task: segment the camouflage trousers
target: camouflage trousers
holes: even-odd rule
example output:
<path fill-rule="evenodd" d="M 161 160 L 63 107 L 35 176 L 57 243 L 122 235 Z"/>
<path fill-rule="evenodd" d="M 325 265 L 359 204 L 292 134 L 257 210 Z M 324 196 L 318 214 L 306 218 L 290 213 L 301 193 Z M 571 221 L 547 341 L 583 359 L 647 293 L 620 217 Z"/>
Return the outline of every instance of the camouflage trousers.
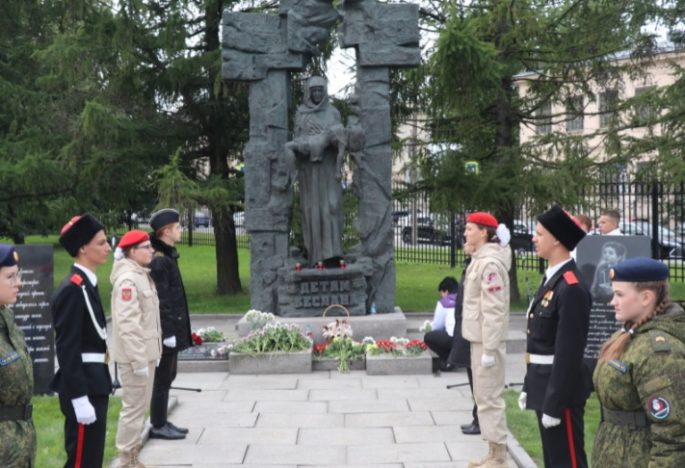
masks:
<path fill-rule="evenodd" d="M 4 468 L 34 468 L 35 464 L 36 444 L 36 433 L 32 420 L 26 421 L 4 421 L 0 422 L 0 466 Z"/>

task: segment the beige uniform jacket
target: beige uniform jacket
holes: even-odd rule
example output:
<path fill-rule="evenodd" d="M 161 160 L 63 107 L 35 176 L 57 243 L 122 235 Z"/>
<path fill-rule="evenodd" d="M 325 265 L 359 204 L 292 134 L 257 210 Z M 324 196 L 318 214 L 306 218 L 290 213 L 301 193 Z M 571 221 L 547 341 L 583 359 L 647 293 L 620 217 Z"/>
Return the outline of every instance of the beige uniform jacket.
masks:
<path fill-rule="evenodd" d="M 508 271 L 511 266 L 511 251 L 509 247 L 503 247 L 495 243 L 487 243 L 474 252 L 470 263 L 465 274 L 463 300 L 462 336 L 471 343 L 482 343 L 485 350 L 495 350 L 506 339 L 508 326 L 510 296 Z"/>
<path fill-rule="evenodd" d="M 112 291 L 111 306 L 113 330 L 112 341 L 112 355 L 116 362 L 130 364 L 135 370 L 147 366 L 148 362 L 160 359 L 162 350 L 159 302 L 156 289 L 150 274 L 150 270 L 127 258 L 115 261 L 110 278 L 113 287 Z"/>

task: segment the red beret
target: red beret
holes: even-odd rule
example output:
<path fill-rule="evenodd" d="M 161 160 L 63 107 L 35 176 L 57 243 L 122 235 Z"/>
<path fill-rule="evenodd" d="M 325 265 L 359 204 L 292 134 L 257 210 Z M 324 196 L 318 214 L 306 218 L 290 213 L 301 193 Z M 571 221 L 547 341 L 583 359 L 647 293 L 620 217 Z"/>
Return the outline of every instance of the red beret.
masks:
<path fill-rule="evenodd" d="M 123 249 L 139 244 L 145 241 L 149 240 L 149 235 L 145 231 L 139 230 L 131 230 L 124 235 L 121 239 L 119 243 L 119 247 Z"/>
<path fill-rule="evenodd" d="M 488 227 L 497 228 L 498 224 L 497 220 L 492 214 L 485 212 L 476 212 L 468 215 L 467 218 L 467 223 L 473 223 L 484 226 Z"/>

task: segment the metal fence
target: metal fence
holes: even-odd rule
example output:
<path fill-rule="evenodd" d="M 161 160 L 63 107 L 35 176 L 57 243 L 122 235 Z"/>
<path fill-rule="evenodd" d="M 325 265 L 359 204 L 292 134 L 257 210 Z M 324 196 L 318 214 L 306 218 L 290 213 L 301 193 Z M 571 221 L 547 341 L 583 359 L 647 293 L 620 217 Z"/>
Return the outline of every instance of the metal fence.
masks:
<path fill-rule="evenodd" d="M 603 211 L 610 209 L 619 211 L 622 217 L 620 227 L 625 234 L 650 236 L 653 257 L 662 259 L 669 264 L 672 280 L 685 282 L 685 183 L 665 183 L 657 181 L 632 180 L 624 174 L 616 176 L 610 175 L 583 189 L 580 198 L 583 202 L 577 206 L 567 208 L 574 213 L 588 215 L 595 224 Z M 462 212 L 446 212 L 436 209 L 431 202 L 428 192 L 417 192 L 409 193 L 396 191 L 398 195 L 393 202 L 393 215 L 395 258 L 397 262 L 442 264 L 454 267 L 463 264 L 463 234 L 466 212 L 470 211 L 467 206 Z M 512 246 L 516 252 L 516 264 L 519 269 L 544 270 L 545 263 L 535 255 L 532 240 L 537 213 L 531 200 L 523 203 L 512 227 Z M 186 223 L 188 227 L 184 230 L 182 242 L 191 245 L 215 245 L 213 225 L 210 215 L 206 221 L 202 218 Z M 238 248 L 249 247 L 249 237 L 244 226 L 243 217 L 241 212 L 235 220 Z M 346 223 L 354 223 L 349 218 Z"/>
<path fill-rule="evenodd" d="M 621 214 L 620 230 L 627 235 L 642 235 L 650 237 L 653 257 L 660 259 L 669 264 L 672 279 L 679 282 L 685 282 L 685 183 L 664 183 L 656 180 L 648 181 L 632 179 L 623 174 L 606 176 L 592 185 L 583 188 L 579 198 L 583 202 L 576 206 L 566 207 L 573 213 L 587 215 L 595 224 L 605 210 L 616 210 Z M 394 201 L 393 217 L 395 226 L 395 259 L 401 262 L 437 263 L 454 266 L 463 261 L 463 214 L 442 212 L 432 209 L 429 197 L 424 193 L 417 193 L 410 196 L 404 195 Z M 543 271 L 546 264 L 535 255 L 532 243 L 532 235 L 535 229 L 537 212 L 531 200 L 523 203 L 515 218 L 512 228 L 512 246 L 516 252 L 516 264 L 518 268 Z M 472 211 L 465 207 L 464 212 Z"/>

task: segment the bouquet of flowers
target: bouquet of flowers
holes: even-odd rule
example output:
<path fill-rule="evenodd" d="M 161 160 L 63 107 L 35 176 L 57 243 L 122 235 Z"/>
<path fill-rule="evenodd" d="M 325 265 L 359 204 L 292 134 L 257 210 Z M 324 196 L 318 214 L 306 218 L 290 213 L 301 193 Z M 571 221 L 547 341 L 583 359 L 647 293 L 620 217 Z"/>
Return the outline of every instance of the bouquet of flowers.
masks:
<path fill-rule="evenodd" d="M 352 328 L 346 319 L 336 319 L 336 320 L 327 324 L 323 328 L 323 337 L 330 340 L 337 337 L 347 337 L 351 338 L 353 334 Z"/>
<path fill-rule="evenodd" d="M 423 334 L 427 334 L 428 332 L 432 331 L 432 321 L 427 319 L 419 329 L 419 331 L 423 333 Z"/>
<path fill-rule="evenodd" d="M 267 324 L 273 322 L 275 318 L 274 314 L 253 309 L 250 309 L 245 315 L 245 319 L 251 327 L 251 330 L 255 330 L 263 328 Z"/>
<path fill-rule="evenodd" d="M 363 358 L 366 352 L 366 344 L 355 341 L 349 336 L 345 335 L 343 336 L 336 336 L 325 343 L 315 344 L 313 349 L 315 357 L 324 357 L 333 358 L 338 361 L 338 371 L 342 373 L 350 372 L 350 361 Z"/>
<path fill-rule="evenodd" d="M 382 353 L 392 354 L 396 356 L 415 356 L 420 354 L 427 349 L 427 345 L 421 340 L 415 339 L 411 340 L 404 338 L 391 337 L 389 340 L 380 339 L 367 346 L 367 350 L 373 355 L 384 354 Z"/>
<path fill-rule="evenodd" d="M 296 325 L 290 323 L 270 322 L 260 329 L 252 331 L 250 334 L 234 343 L 229 349 L 237 352 L 250 353 L 263 353 L 279 351 L 288 352 L 294 352 L 306 350 L 311 347 L 312 343 L 311 339 L 302 333 Z"/>
<path fill-rule="evenodd" d="M 200 328 L 197 332 L 192 334 L 198 336 L 201 342 L 197 342 L 195 337 L 191 335 L 195 344 L 210 343 L 217 342 L 221 342 L 225 341 L 224 333 L 212 326 L 204 328 Z"/>

